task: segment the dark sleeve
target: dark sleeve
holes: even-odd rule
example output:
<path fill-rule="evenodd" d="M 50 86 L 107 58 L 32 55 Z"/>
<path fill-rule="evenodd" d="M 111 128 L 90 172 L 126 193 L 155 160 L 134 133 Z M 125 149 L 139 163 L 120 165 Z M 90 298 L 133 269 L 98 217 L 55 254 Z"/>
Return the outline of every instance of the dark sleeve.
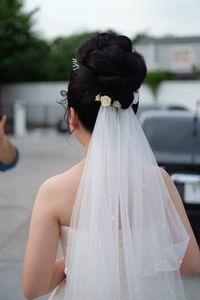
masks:
<path fill-rule="evenodd" d="M 5 164 L 0 162 L 0 171 L 1 171 L 3 172 L 8 170 L 16 166 L 17 163 L 19 159 L 19 152 L 17 148 L 15 148 L 16 152 L 16 156 L 14 160 L 10 163 L 9 164 Z"/>

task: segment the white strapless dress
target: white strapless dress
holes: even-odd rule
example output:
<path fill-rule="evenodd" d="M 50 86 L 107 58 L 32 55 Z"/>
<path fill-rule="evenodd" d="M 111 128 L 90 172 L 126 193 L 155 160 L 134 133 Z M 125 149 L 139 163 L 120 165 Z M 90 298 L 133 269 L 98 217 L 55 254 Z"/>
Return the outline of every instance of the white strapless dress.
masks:
<path fill-rule="evenodd" d="M 120 263 L 120 270 L 122 286 L 122 290 L 121 291 L 122 295 L 122 299 L 125 299 L 126 292 L 125 277 L 124 265 L 122 251 L 123 251 L 122 244 L 122 240 L 120 237 L 119 242 L 119 253 L 121 258 Z M 65 257 L 66 257 L 67 243 L 68 239 L 69 231 L 73 229 L 70 229 L 72 228 L 62 225 L 60 227 L 60 239 L 63 255 Z M 64 281 L 57 286 L 51 294 L 48 300 L 63 300 L 64 298 L 65 291 L 66 285 L 66 278 Z"/>
<path fill-rule="evenodd" d="M 69 232 L 71 229 L 72 228 L 62 225 L 60 227 L 60 239 L 63 255 L 65 258 L 66 256 L 66 254 L 67 244 Z M 66 278 L 63 282 L 56 287 L 48 299 L 49 300 L 60 300 L 64 299 L 65 288 L 66 284 Z"/>

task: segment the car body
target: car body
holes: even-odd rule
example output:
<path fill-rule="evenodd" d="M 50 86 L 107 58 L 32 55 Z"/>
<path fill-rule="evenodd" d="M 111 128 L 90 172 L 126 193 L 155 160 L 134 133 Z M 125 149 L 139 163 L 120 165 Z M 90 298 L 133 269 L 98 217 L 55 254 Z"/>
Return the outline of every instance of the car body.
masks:
<path fill-rule="evenodd" d="M 185 106 L 177 104 L 167 104 L 155 102 L 152 103 L 140 104 L 138 108 L 137 115 L 137 116 L 139 120 L 142 116 L 144 112 L 145 113 L 149 111 L 168 111 L 186 111 L 188 110 Z"/>
<path fill-rule="evenodd" d="M 56 127 L 57 131 L 61 133 L 65 133 L 66 134 L 68 130 L 68 128 L 67 121 L 64 119 L 62 119 L 58 121 L 56 125 Z"/>
<path fill-rule="evenodd" d="M 150 111 L 145 113 L 140 120 L 145 134 L 153 151 L 159 166 L 162 166 L 169 173 L 177 188 L 181 196 L 189 219 L 198 242 L 200 245 L 200 115 L 198 118 L 197 114 L 191 112 L 171 111 Z"/>

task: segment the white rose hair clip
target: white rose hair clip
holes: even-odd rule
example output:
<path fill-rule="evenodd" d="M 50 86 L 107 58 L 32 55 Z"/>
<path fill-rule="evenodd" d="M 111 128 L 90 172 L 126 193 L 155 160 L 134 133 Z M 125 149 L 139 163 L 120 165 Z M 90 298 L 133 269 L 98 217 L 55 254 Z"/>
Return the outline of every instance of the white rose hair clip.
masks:
<path fill-rule="evenodd" d="M 112 104 L 112 99 L 108 96 L 106 95 L 102 96 L 99 94 L 95 97 L 95 101 L 100 101 L 102 106 L 104 107 L 111 106 L 118 108 L 121 108 L 121 105 L 119 101 L 117 100 L 113 101 L 113 102 Z"/>
<path fill-rule="evenodd" d="M 102 106 L 105 107 L 112 106 L 117 108 L 121 108 L 121 104 L 118 100 L 114 100 L 113 103 L 111 98 L 112 97 L 110 97 L 106 95 L 101 96 L 100 92 L 95 98 L 95 101 L 100 101 Z M 137 92 L 134 92 L 134 99 L 131 105 L 136 104 L 139 102 L 139 91 L 135 91 Z"/>

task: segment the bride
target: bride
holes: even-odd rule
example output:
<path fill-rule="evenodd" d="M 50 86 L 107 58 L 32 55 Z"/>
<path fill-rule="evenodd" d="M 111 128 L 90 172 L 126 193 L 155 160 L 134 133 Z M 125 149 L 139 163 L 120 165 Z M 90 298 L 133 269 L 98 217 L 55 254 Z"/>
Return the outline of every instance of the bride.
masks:
<path fill-rule="evenodd" d="M 157 166 L 155 159 L 136 117 L 139 99 L 138 91 L 146 75 L 146 66 L 142 57 L 132 46 L 131 42 L 127 37 L 110 33 L 97 35 L 81 45 L 74 60 L 67 95 L 67 120 L 70 131 L 84 147 L 86 154 L 85 159 L 66 172 L 51 178 L 42 184 L 38 192 L 33 209 L 29 235 L 23 269 L 22 281 L 24 294 L 28 300 L 52 292 L 49 299 L 73 300 L 185 300 L 181 279 L 181 275 L 200 273 L 200 255 L 198 246 L 179 195 L 169 175 L 162 169 Z M 63 257 L 57 258 L 57 250 L 60 239 L 63 249 Z"/>

